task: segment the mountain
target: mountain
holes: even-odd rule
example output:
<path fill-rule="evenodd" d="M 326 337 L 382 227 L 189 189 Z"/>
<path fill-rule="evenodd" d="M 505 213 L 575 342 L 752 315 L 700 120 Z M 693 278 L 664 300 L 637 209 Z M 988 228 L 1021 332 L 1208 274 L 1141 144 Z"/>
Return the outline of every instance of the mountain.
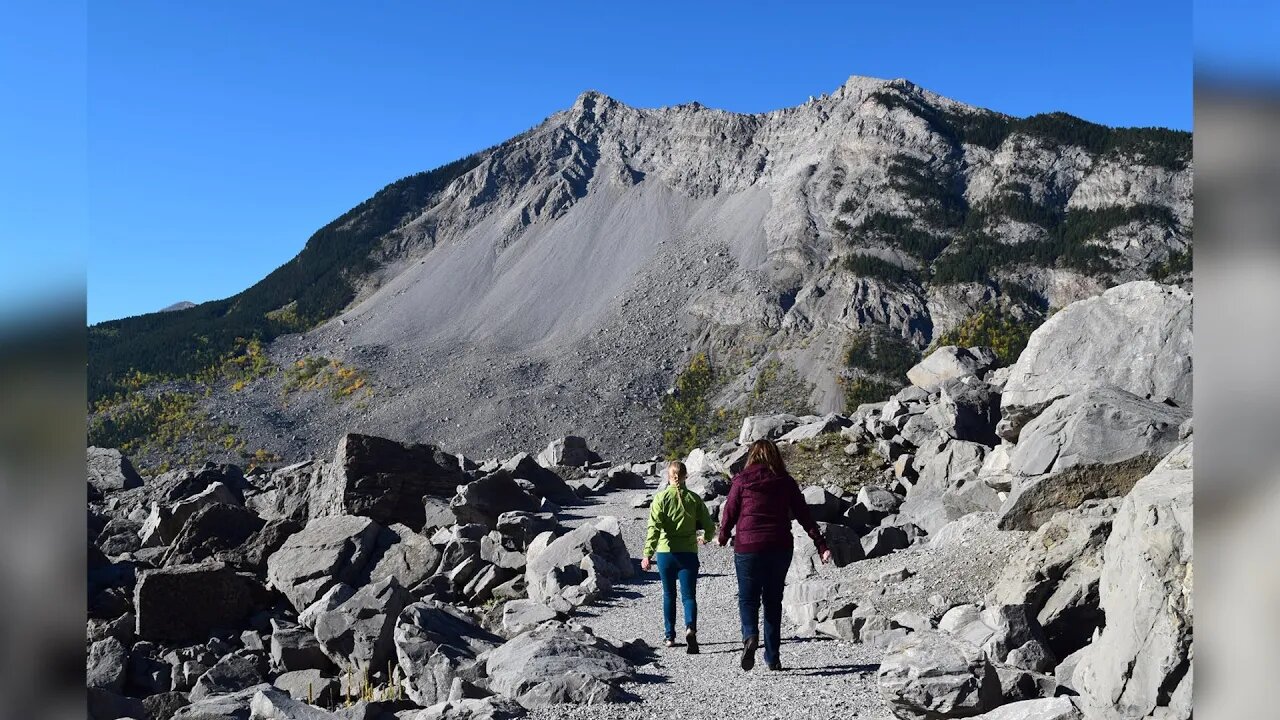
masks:
<path fill-rule="evenodd" d="M 188 393 L 182 423 L 203 423 L 231 452 L 294 455 L 332 445 L 341 429 L 431 440 L 476 455 L 500 454 L 569 433 L 586 435 L 610 455 L 714 442 L 748 409 L 828 411 L 888 395 L 923 349 L 942 340 L 996 345 L 1013 358 L 1032 327 L 1053 310 L 1122 282 L 1149 277 L 1188 284 L 1192 221 L 1191 134 L 1157 128 L 1108 128 L 1059 113 L 1016 118 L 951 101 L 904 80 L 853 78 L 835 91 L 796 107 L 751 116 L 689 105 L 640 110 L 593 91 L 524 134 L 446 166 L 395 182 L 314 234 L 299 255 L 238 296 L 192 308 L 104 323 L 90 328 L 90 390 L 101 444 L 146 443 L 139 430 L 165 414 L 156 393 Z"/>
<path fill-rule="evenodd" d="M 183 300 L 163 308 L 158 312 L 170 312 L 192 308 L 196 306 L 196 303 Z"/>

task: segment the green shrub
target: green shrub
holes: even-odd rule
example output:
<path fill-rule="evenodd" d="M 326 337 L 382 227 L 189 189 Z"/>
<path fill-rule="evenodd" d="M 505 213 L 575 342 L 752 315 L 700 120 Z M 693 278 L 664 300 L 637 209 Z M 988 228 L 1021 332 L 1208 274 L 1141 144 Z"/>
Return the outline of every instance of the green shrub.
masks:
<path fill-rule="evenodd" d="M 844 378 L 843 383 L 845 406 L 848 412 L 854 410 L 861 404 L 885 401 L 903 387 L 902 383 L 896 384 L 874 379 L 858 377 L 860 378 Z"/>
<path fill-rule="evenodd" d="M 1020 320 L 994 309 L 985 309 L 968 318 L 955 328 L 938 336 L 934 343 L 936 347 L 952 345 L 963 347 L 985 346 L 993 348 L 1000 361 L 999 366 L 1013 364 L 1025 348 L 1031 334 L 1044 320 L 1040 317 L 1030 320 Z"/>
<path fill-rule="evenodd" d="M 711 402 L 717 382 L 717 377 L 705 353 L 699 353 L 692 358 L 689 364 L 676 378 L 673 392 L 663 398 L 659 419 L 665 454 L 669 459 L 681 458 L 703 443 L 720 435 L 727 423 L 727 413 L 714 411 Z"/>

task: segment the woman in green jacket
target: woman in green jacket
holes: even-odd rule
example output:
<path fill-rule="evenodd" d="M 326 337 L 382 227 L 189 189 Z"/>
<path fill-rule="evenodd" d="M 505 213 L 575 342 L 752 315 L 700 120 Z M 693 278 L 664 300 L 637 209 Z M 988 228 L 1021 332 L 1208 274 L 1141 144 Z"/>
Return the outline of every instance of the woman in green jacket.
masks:
<path fill-rule="evenodd" d="M 698 546 L 710 541 L 714 533 L 714 526 L 707 506 L 699 496 L 685 487 L 687 471 L 683 462 L 670 462 L 667 469 L 668 487 L 657 493 L 651 504 L 642 568 L 648 572 L 655 558 L 663 589 L 666 647 L 675 647 L 675 601 L 677 582 L 682 600 L 686 629 L 685 635 L 688 654 L 698 654 L 697 631 L 696 580 L 699 567 Z"/>

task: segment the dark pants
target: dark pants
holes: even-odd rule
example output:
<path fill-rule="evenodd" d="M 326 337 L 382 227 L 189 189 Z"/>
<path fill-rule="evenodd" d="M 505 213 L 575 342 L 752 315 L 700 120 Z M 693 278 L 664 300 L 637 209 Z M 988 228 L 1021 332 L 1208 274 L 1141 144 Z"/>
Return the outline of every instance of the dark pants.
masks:
<path fill-rule="evenodd" d="M 683 613 L 686 627 L 696 631 L 697 612 L 696 597 L 696 581 L 699 568 L 699 561 L 697 552 L 658 552 L 656 556 L 657 567 L 663 589 L 665 635 L 667 639 L 675 639 L 675 617 L 676 585 L 679 581 L 679 593 L 683 602 Z"/>
<path fill-rule="evenodd" d="M 780 660 L 782 602 L 785 580 L 792 557 L 792 550 L 787 549 L 735 554 L 735 567 L 738 584 L 739 608 L 743 638 L 759 635 L 758 624 L 761 602 L 764 606 L 762 643 L 765 663 L 772 663 Z"/>

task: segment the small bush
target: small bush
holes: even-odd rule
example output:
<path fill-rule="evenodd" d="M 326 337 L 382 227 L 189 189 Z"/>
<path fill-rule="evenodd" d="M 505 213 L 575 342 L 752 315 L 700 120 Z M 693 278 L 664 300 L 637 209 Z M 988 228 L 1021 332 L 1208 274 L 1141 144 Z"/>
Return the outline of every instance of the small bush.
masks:
<path fill-rule="evenodd" d="M 727 413 L 714 411 L 711 405 L 711 399 L 718 380 L 706 354 L 700 353 L 692 358 L 689 364 L 676 378 L 673 392 L 663 398 L 659 419 L 663 439 L 665 455 L 670 459 L 681 458 L 703 443 L 718 436 L 728 423 Z"/>
<path fill-rule="evenodd" d="M 1014 363 L 1026 346 L 1032 332 L 1044 321 L 1038 317 L 1032 320 L 1020 320 L 993 309 L 986 309 L 968 318 L 955 328 L 937 337 L 935 346 L 945 346 L 952 345 L 964 347 L 984 346 L 993 348 L 1002 366 Z"/>

